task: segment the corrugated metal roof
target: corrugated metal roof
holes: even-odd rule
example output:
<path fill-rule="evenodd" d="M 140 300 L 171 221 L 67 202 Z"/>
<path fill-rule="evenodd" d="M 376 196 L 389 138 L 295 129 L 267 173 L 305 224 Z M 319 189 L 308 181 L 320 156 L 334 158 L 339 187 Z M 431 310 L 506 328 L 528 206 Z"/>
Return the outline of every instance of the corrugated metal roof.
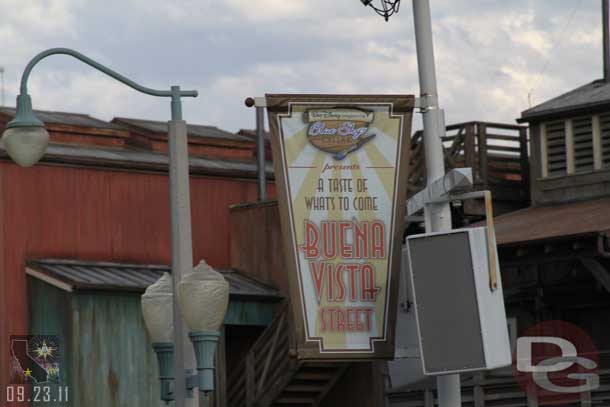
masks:
<path fill-rule="evenodd" d="M 166 272 L 170 272 L 170 266 L 133 264 L 54 259 L 38 259 L 27 262 L 27 273 L 34 277 L 55 285 L 74 290 L 121 291 L 142 292 L 149 286 L 155 282 Z M 230 295 L 236 297 L 245 297 L 276 300 L 282 299 L 279 292 L 273 288 L 234 270 L 216 270 L 223 274 L 230 286 Z"/>
<path fill-rule="evenodd" d="M 187 122 L 187 127 L 189 136 L 235 141 L 244 141 L 251 142 L 252 140 L 245 136 L 229 132 L 218 128 L 214 126 L 191 124 Z M 168 122 L 148 120 L 118 117 L 114 119 L 115 122 L 122 123 L 157 133 L 161 133 L 166 134 L 168 131 Z"/>
<path fill-rule="evenodd" d="M 166 154 L 140 150 L 112 148 L 106 148 L 95 146 L 90 146 L 50 143 L 42 162 L 71 162 L 84 165 L 107 165 L 134 170 L 139 169 L 153 169 L 167 171 L 168 158 Z M 190 156 L 189 159 L 192 173 L 202 173 L 221 176 L 250 177 L 256 177 L 257 169 L 255 160 L 246 160 L 210 158 Z M 274 175 L 272 162 L 267 162 L 267 175 L 271 180 Z M 4 149 L 0 145 L 0 152 L 5 155 Z"/>
<path fill-rule="evenodd" d="M 61 124 L 95 128 L 119 130 L 126 130 L 126 128 L 117 124 L 104 121 L 85 114 L 36 110 L 34 112 L 38 119 L 44 123 Z M 0 107 L 0 113 L 3 113 L 13 118 L 15 114 L 15 108 L 7 107 Z"/>
<path fill-rule="evenodd" d="M 600 109 L 604 107 L 610 107 L 610 82 L 606 82 L 602 80 L 597 80 L 554 98 L 522 112 L 522 117 L 517 121 L 524 122 L 542 119 L 548 117 L 571 113 L 578 114 L 583 111 L 596 109 Z"/>
<path fill-rule="evenodd" d="M 494 219 L 497 243 L 501 245 L 582 235 L 602 232 L 610 230 L 610 198 L 604 198 L 595 200 L 550 206 L 533 207 L 510 213 Z"/>

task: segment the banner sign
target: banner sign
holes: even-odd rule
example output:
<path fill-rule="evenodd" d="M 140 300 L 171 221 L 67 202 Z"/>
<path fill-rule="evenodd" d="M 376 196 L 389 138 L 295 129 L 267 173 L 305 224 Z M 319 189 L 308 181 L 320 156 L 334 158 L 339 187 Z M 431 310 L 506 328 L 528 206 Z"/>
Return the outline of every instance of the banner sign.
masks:
<path fill-rule="evenodd" d="M 286 260 L 288 268 L 292 307 L 296 323 L 298 356 L 302 359 L 347 359 L 392 358 L 394 351 L 394 335 L 406 196 L 411 124 L 414 96 L 267 95 L 267 102 Z"/>

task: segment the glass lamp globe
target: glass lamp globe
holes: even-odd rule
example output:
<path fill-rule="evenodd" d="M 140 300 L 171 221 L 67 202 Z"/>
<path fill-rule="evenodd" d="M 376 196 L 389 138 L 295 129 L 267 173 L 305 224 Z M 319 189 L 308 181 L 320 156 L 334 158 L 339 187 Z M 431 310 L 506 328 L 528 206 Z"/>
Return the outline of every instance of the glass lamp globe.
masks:
<path fill-rule="evenodd" d="M 228 307 L 229 293 L 229 285 L 222 275 L 211 268 L 205 261 L 201 261 L 199 265 L 190 273 L 183 277 L 179 283 L 177 288 L 178 302 L 182 316 L 190 330 L 194 332 L 209 331 L 217 331 L 222 324 Z"/>
<path fill-rule="evenodd" d="M 44 127 L 34 126 L 25 126 L 23 127 L 8 127 L 4 132 L 2 138 L 2 144 L 8 155 L 19 165 L 23 167 L 30 167 L 36 164 L 42 157 L 45 153 L 49 139 L 49 135 L 47 131 Z"/>
<path fill-rule="evenodd" d="M 169 343 L 173 342 L 173 298 L 172 279 L 169 273 L 164 273 L 162 277 L 156 282 L 147 288 L 141 299 L 142 310 L 144 321 L 153 343 Z"/>
<path fill-rule="evenodd" d="M 41 159 L 45 152 L 49 141 L 49 135 L 42 122 L 36 118 L 32 109 L 32 105 L 30 96 L 26 94 L 17 96 L 17 103 L 16 114 L 13 120 L 8 123 L 1 139 L 3 147 L 11 158 L 19 165 L 25 167 L 29 167 L 35 164 Z"/>

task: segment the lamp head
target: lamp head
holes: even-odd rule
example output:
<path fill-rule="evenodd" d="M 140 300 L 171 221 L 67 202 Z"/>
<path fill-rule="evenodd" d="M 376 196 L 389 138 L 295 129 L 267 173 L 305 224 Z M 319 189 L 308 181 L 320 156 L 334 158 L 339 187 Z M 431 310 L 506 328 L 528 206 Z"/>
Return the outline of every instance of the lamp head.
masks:
<path fill-rule="evenodd" d="M 378 14 L 388 21 L 390 17 L 399 11 L 400 3 L 401 0 L 360 0 L 364 6 L 369 6 Z M 378 1 L 379 5 L 375 5 L 375 1 Z"/>
<path fill-rule="evenodd" d="M 223 276 L 211 268 L 205 261 L 201 261 L 199 265 L 190 273 L 184 276 L 178 284 L 177 290 L 178 300 L 182 316 L 190 330 L 194 332 L 205 331 L 217 331 L 222 324 L 228 307 L 229 295 L 229 285 Z"/>
<path fill-rule="evenodd" d="M 147 288 L 141 299 L 142 310 L 144 321 L 153 343 L 169 343 L 173 342 L 173 295 L 172 278 L 168 273 L 164 273 L 162 277 L 153 284 Z"/>
<path fill-rule="evenodd" d="M 17 96 L 17 103 L 16 114 L 12 121 L 8 123 L 1 139 L 4 148 L 13 161 L 23 167 L 29 167 L 34 165 L 41 159 L 45 152 L 49 141 L 49 135 L 42 122 L 34 115 L 30 96 L 26 94 Z"/>

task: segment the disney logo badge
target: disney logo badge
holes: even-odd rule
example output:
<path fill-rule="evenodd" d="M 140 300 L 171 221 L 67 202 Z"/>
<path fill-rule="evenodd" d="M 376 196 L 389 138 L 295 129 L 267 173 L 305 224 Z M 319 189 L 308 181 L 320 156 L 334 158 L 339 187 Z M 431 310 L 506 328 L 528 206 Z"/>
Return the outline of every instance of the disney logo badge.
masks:
<path fill-rule="evenodd" d="M 336 107 L 332 108 L 324 108 L 312 109 L 305 112 L 303 116 L 305 122 L 309 124 L 307 135 L 309 142 L 315 147 L 322 151 L 332 154 L 334 159 L 340 161 L 344 159 L 351 153 L 359 149 L 377 135 L 373 134 L 368 134 L 370 126 L 374 119 L 374 112 L 353 108 Z"/>

